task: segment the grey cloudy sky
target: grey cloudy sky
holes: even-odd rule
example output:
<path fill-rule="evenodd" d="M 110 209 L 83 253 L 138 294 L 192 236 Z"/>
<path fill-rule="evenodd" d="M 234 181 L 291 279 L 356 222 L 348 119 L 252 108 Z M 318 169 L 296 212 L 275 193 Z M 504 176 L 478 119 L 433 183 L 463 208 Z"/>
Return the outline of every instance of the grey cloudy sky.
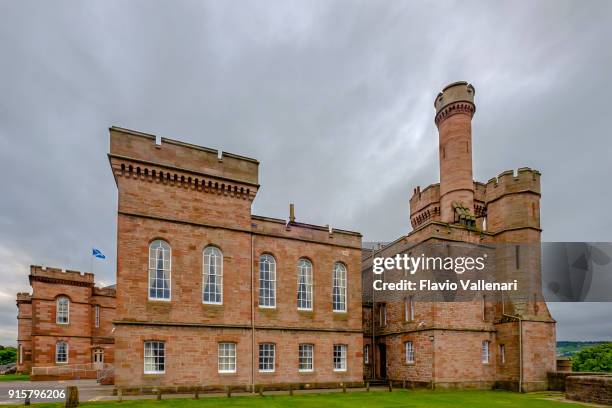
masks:
<path fill-rule="evenodd" d="M 612 94 L 612 1 L 459 2 L 337 1 L 220 2 L 216 1 L 89 1 L 0 1 L 0 175 L 0 344 L 16 343 L 15 292 L 28 289 L 29 263 L 89 271 L 92 245 L 108 254 L 108 260 L 93 266 L 100 282 L 114 282 L 116 222 L 116 189 L 107 161 L 109 125 L 118 125 L 260 159 L 260 190 L 253 209 L 258 214 L 286 218 L 288 202 L 295 202 L 297 218 L 304 221 L 361 231 L 367 241 L 388 241 L 410 230 L 408 200 L 413 187 L 438 181 L 437 135 L 433 120 L 433 98 L 446 83 L 468 79 L 476 88 L 477 112 L 473 121 L 475 178 L 485 181 L 504 170 L 527 166 L 542 170 L 544 241 L 612 241 L 611 180 L 612 169 L 609 101 Z M 608 304 L 551 304 L 560 340 L 612 339 Z"/>

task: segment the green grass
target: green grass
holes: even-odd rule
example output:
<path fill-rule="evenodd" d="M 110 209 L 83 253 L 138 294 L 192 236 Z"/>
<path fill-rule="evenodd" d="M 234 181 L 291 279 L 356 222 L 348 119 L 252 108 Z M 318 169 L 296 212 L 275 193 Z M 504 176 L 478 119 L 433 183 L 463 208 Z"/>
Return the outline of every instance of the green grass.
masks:
<path fill-rule="evenodd" d="M 11 381 L 29 381 L 29 375 L 25 374 L 6 374 L 4 375 L 0 375 L 0 382 Z"/>
<path fill-rule="evenodd" d="M 413 391 L 397 390 L 392 393 L 384 392 L 364 392 L 316 394 L 311 394 L 291 396 L 237 397 L 228 398 L 214 397 L 203 397 L 199 400 L 189 399 L 168 399 L 160 401 L 150 400 L 139 400 L 123 401 L 120 405 L 116 402 L 99 402 L 83 403 L 79 405 L 95 408 L 111 407 L 115 408 L 172 407 L 186 408 L 205 407 L 224 407 L 267 408 L 294 407 L 298 408 L 313 407 L 323 408 L 366 407 L 370 408 L 415 407 L 428 407 L 453 408 L 458 407 L 489 408 L 502 407 L 506 408 L 519 407 L 535 408 L 544 407 L 567 407 L 566 403 L 545 399 L 553 397 L 560 397 L 559 393 L 545 393 L 523 394 L 501 391 Z M 38 408 L 64 406 L 61 404 L 36 404 Z"/>

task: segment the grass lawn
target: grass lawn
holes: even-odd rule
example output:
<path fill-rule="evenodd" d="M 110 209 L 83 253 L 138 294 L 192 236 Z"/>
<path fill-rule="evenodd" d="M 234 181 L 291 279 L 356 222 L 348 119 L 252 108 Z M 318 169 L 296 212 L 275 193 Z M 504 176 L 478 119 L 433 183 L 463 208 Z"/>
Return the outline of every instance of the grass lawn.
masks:
<path fill-rule="evenodd" d="M 11 381 L 29 381 L 29 375 L 25 374 L 7 374 L 5 375 L 0 375 L 0 382 Z"/>
<path fill-rule="evenodd" d="M 150 400 L 141 400 L 123 401 L 120 405 L 116 402 L 98 402 L 84 403 L 80 405 L 94 408 L 111 407 L 115 408 L 166 407 L 193 408 L 198 407 L 239 407 L 250 408 L 305 407 L 332 408 L 355 407 L 363 408 L 378 407 L 446 407 L 450 408 L 461 407 L 488 408 L 503 407 L 507 408 L 516 407 L 569 407 L 566 403 L 545 399 L 552 397 L 560 397 L 560 393 L 545 393 L 521 394 L 503 391 L 414 391 L 398 390 L 391 393 L 385 392 L 364 392 L 316 394 L 311 394 L 291 396 L 263 396 L 222 398 L 218 397 L 203 397 L 199 400 L 189 399 L 168 399 L 160 401 Z M 36 407 L 59 407 L 63 404 L 36 404 Z"/>

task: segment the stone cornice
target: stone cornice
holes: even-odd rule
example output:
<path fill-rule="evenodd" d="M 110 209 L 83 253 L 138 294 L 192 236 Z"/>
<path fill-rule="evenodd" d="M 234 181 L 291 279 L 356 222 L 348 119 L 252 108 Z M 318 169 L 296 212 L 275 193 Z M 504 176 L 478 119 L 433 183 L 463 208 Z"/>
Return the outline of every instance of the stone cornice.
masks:
<path fill-rule="evenodd" d="M 435 117 L 435 123 L 438 127 L 442 121 L 455 114 L 469 114 L 472 118 L 476 110 L 475 106 L 472 102 L 465 100 L 467 101 L 457 101 L 447 105 L 438 112 Z"/>

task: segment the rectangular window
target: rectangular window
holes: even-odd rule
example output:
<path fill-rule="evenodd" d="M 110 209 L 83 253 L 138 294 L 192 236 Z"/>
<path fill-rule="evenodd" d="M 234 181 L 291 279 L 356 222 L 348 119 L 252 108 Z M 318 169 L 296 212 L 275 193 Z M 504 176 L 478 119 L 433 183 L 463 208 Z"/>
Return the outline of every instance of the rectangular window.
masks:
<path fill-rule="evenodd" d="M 405 298 L 405 305 L 404 303 L 405 308 L 404 313 L 405 311 L 405 321 L 409 322 L 414 320 L 414 304 L 413 297 L 411 296 L 407 298 Z"/>
<path fill-rule="evenodd" d="M 347 371 L 347 345 L 333 345 L 333 366 L 334 371 Z"/>
<path fill-rule="evenodd" d="M 259 345 L 259 372 L 274 372 L 275 368 L 275 344 L 269 343 L 263 343 Z"/>
<path fill-rule="evenodd" d="M 236 343 L 219 343 L 218 348 L 218 373 L 236 373 Z"/>
<path fill-rule="evenodd" d="M 500 356 L 500 360 L 501 364 L 505 364 L 505 346 L 504 344 L 500 344 L 499 347 Z"/>
<path fill-rule="evenodd" d="M 405 344 L 405 353 L 406 363 L 410 364 L 414 363 L 414 346 L 412 341 L 407 341 Z"/>
<path fill-rule="evenodd" d="M 365 345 L 364 348 L 364 362 L 365 364 L 369 364 L 369 345 Z"/>
<path fill-rule="evenodd" d="M 19 344 L 18 349 L 19 347 L 19 364 L 23 364 L 23 348 L 22 344 Z"/>
<path fill-rule="evenodd" d="M 100 307 L 99 305 L 95 305 L 95 327 L 98 328 L 100 327 Z"/>
<path fill-rule="evenodd" d="M 482 363 L 484 364 L 488 364 L 489 362 L 489 344 L 490 342 L 486 340 L 485 340 L 483 341 L 482 342 Z"/>
<path fill-rule="evenodd" d="M 57 299 L 56 314 L 56 324 L 69 324 L 69 306 L 70 300 L 66 297 L 62 296 Z"/>
<path fill-rule="evenodd" d="M 379 324 L 381 327 L 386 326 L 387 322 L 386 304 L 380 304 L 379 309 Z"/>
<path fill-rule="evenodd" d="M 517 245 L 515 247 L 515 259 L 516 269 L 519 269 L 520 267 L 520 247 L 521 246 Z"/>
<path fill-rule="evenodd" d="M 265 308 L 276 308 L 276 263 L 274 258 L 270 254 L 265 254 L 260 257 L 259 268 L 259 306 Z"/>
<path fill-rule="evenodd" d="M 65 342 L 61 341 L 61 342 L 56 343 L 56 363 L 68 363 L 68 344 Z"/>
<path fill-rule="evenodd" d="M 313 365 L 314 361 L 314 344 L 299 344 L 299 371 L 304 372 L 309 372 L 313 371 L 314 367 Z"/>
<path fill-rule="evenodd" d="M 144 374 L 161 374 L 165 373 L 165 343 L 160 341 L 146 341 L 144 344 Z"/>

